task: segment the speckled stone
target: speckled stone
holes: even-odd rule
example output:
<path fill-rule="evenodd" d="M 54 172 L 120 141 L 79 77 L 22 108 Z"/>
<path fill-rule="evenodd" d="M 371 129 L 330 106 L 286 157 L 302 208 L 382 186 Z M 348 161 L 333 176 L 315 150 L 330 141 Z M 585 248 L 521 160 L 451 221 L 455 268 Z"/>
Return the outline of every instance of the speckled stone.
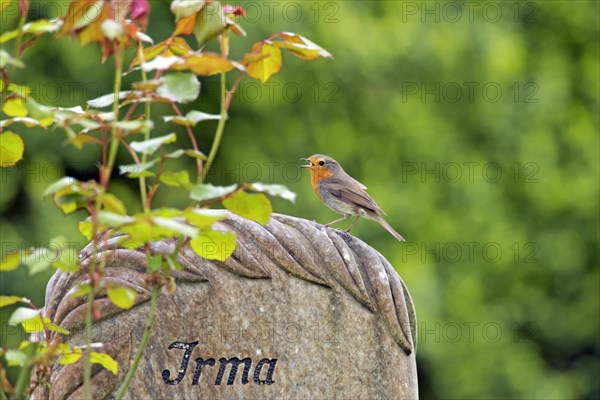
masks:
<path fill-rule="evenodd" d="M 275 214 L 266 227 L 235 216 L 217 225 L 219 229 L 235 231 L 239 238 L 234 256 L 224 263 L 202 260 L 185 246 L 178 257 L 184 269 L 175 273 L 177 288 L 175 294 L 159 296 L 155 326 L 147 349 L 126 397 L 130 399 L 187 399 L 210 398 L 246 399 L 302 399 L 325 398 L 350 399 L 418 399 L 415 354 L 416 321 L 413 304 L 406 287 L 389 263 L 376 251 L 351 235 L 304 220 Z M 120 371 L 116 376 L 96 365 L 93 371 L 94 399 L 109 396 L 118 386 L 141 338 L 148 313 L 150 293 L 143 283 L 145 257 L 141 252 L 119 249 L 116 239 L 102 245 L 101 250 L 108 258 L 107 279 L 128 286 L 138 292 L 137 303 L 131 310 L 119 310 L 104 297 L 96 299 L 104 318 L 93 327 L 93 341 L 105 343 L 103 350 L 119 361 Z M 86 273 L 70 274 L 57 272 L 48 285 L 44 314 L 74 333 L 65 341 L 74 344 L 84 343 L 82 326 L 85 309 L 84 298 L 71 298 L 67 294 L 86 278 Z M 38 387 L 33 398 L 82 399 L 82 366 L 79 362 L 68 366 L 53 365 L 51 377 L 52 389 Z M 166 240 L 154 244 L 153 252 L 171 253 L 175 243 Z M 92 250 L 90 246 L 82 251 L 83 265 L 88 262 Z"/>

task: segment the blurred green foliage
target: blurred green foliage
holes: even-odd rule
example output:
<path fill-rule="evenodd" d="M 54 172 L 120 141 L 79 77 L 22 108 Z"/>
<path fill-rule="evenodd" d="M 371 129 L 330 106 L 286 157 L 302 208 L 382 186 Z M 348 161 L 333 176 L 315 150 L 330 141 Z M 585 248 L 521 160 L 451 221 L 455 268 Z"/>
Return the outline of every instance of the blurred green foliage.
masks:
<path fill-rule="evenodd" d="M 248 181 L 283 183 L 300 195 L 295 206 L 275 200 L 275 211 L 324 222 L 336 218 L 312 193 L 307 173 L 298 169 L 298 158 L 321 152 L 336 158 L 350 174 L 365 183 L 391 223 L 409 242 L 399 243 L 373 221 L 359 221 L 352 232 L 386 256 L 405 280 L 416 304 L 419 323 L 418 364 L 422 398 L 502 398 L 555 399 L 600 397 L 600 326 L 598 237 L 599 231 L 599 3 L 594 1 L 557 1 L 547 2 L 277 1 L 246 3 L 249 38 L 232 37 L 232 56 L 239 59 L 252 43 L 282 29 L 300 33 L 330 51 L 336 58 L 307 64 L 286 55 L 283 71 L 264 86 L 245 78 L 233 102 L 222 148 L 207 181 L 218 184 Z M 65 174 L 85 180 L 97 176 L 98 147 L 90 146 L 81 151 L 64 145 L 63 132 L 12 127 L 26 139 L 26 157 L 17 167 L 0 171 L 0 231 L 3 254 L 15 247 L 43 245 L 59 234 L 83 245 L 85 240 L 75 228 L 83 213 L 65 217 L 41 194 L 47 185 Z M 98 46 L 80 47 L 76 40 L 44 37 L 25 53 L 27 68 L 14 74 L 15 82 L 31 85 L 34 98 L 42 104 L 74 106 L 112 91 L 112 59 L 101 66 Z M 0 293 L 26 296 L 41 306 L 48 274 L 29 277 L 23 268 L 2 275 Z M 165 39 L 173 25 L 167 2 L 152 1 L 149 34 L 157 41 Z M 218 77 L 202 80 L 202 100 L 181 110 L 218 111 Z M 137 182 L 116 177 L 110 187 L 133 212 L 138 211 Z M 32 1 L 30 20 L 64 13 L 67 2 Z M 155 205 L 186 206 L 186 193 L 165 187 L 157 194 Z M 215 124 L 207 121 L 194 128 L 202 150 L 208 152 Z M 4 328 L 11 308 L 2 309 L 2 345 L 15 346 L 21 338 Z M 17 15 L 3 12 L 2 31 L 14 28 Z M 154 135 L 169 133 L 158 118 Z M 194 166 L 181 159 L 179 166 L 193 172 Z M 131 163 L 126 153 L 121 153 L 119 164 Z M 168 110 L 157 107 L 152 116 L 157 117 Z M 126 75 L 124 85 L 137 79 Z"/>

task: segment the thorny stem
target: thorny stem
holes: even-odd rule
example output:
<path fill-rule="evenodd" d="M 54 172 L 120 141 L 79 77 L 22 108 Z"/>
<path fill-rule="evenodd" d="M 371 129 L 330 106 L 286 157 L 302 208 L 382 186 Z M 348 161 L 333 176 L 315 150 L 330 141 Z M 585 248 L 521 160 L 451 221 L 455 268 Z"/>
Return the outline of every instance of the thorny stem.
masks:
<path fill-rule="evenodd" d="M 17 57 L 17 59 L 20 59 L 22 54 L 21 50 L 21 46 L 23 35 L 23 29 L 26 19 L 26 14 L 21 16 L 19 20 L 18 30 L 18 34 L 15 43 L 15 53 Z M 12 74 L 14 70 L 14 65 L 11 65 L 9 75 L 13 75 Z"/>
<path fill-rule="evenodd" d="M 154 185 L 151 188 L 147 198 L 147 202 L 145 206 L 146 209 L 150 209 L 152 200 L 158 189 L 160 180 L 160 176 L 161 176 L 164 170 L 164 164 L 166 160 L 166 158 L 164 154 L 164 151 L 161 147 L 161 157 L 160 159 L 159 168 L 156 174 L 155 181 Z"/>
<path fill-rule="evenodd" d="M 156 283 L 153 287 L 152 296 L 150 302 L 150 306 L 147 325 L 146 326 L 140 343 L 132 365 L 128 369 L 125 379 L 117 391 L 116 398 L 118 400 L 122 399 L 137 369 L 143 353 L 148 344 L 150 336 L 155 319 L 155 314 L 160 287 Z"/>
<path fill-rule="evenodd" d="M 120 138 L 120 141 L 126 149 L 130 154 L 132 158 L 136 164 L 140 164 L 141 162 L 139 158 L 135 152 L 131 147 L 124 139 L 125 138 Z"/>
<path fill-rule="evenodd" d="M 142 175 L 139 179 L 141 198 L 142 204 L 144 208 L 144 212 L 149 210 L 147 203 L 147 196 L 146 177 Z M 149 121 L 151 117 L 151 102 L 145 102 L 145 106 L 144 111 L 146 121 Z M 138 47 L 138 57 L 140 58 L 140 62 L 143 66 L 144 61 L 143 48 L 141 44 Z M 150 139 L 150 126 L 146 125 L 144 129 L 144 140 L 146 141 Z M 147 81 L 147 75 L 145 69 L 141 68 L 142 83 L 143 81 L 144 85 Z M 147 162 L 147 153 L 142 153 L 141 163 Z"/>
<path fill-rule="evenodd" d="M 88 295 L 85 319 L 85 329 L 86 333 L 85 338 L 87 345 L 85 350 L 83 362 L 84 366 L 83 383 L 83 396 L 86 400 L 91 399 L 91 361 L 92 323 L 93 304 L 95 292 L 94 289 L 94 277 L 96 273 L 96 257 L 98 246 L 98 226 L 97 215 L 102 206 L 103 200 L 103 195 L 107 190 L 110 177 L 115 162 L 119 144 L 119 130 L 117 126 L 119 107 L 119 93 L 121 88 L 123 60 L 123 44 L 115 53 L 115 74 L 113 112 L 113 124 L 111 132 L 111 142 L 107 161 L 101 165 L 100 175 L 101 187 L 97 196 L 92 216 L 93 226 L 93 258 L 89 268 L 90 280 L 92 284 L 92 289 Z M 100 269 L 102 269 L 103 259 L 100 264 Z"/>
<path fill-rule="evenodd" d="M 27 362 L 21 369 L 15 387 L 16 399 L 20 400 L 25 398 L 25 390 L 28 383 L 32 367 L 32 362 Z M 35 343 L 31 343 L 25 350 L 28 359 L 32 359 L 35 354 L 37 345 Z"/>
<path fill-rule="evenodd" d="M 233 95 L 235 92 L 245 73 L 241 72 L 231 88 L 227 93 L 225 104 L 226 109 L 228 110 L 232 99 Z"/>
<path fill-rule="evenodd" d="M 221 106 L 220 117 L 215 136 L 204 170 L 202 176 L 202 181 L 204 181 L 211 167 L 215 157 L 221 141 L 224 130 L 225 125 L 227 116 L 226 97 L 226 73 L 221 71 Z"/>
<path fill-rule="evenodd" d="M 192 128 L 187 124 L 185 127 L 189 137 L 192 144 L 193 149 L 198 152 L 199 150 Z M 203 166 L 202 159 L 198 158 L 196 160 L 197 166 L 197 170 L 198 180 L 202 177 L 203 170 Z M 170 102 L 171 106 L 178 116 L 183 117 L 183 115 L 176 104 L 174 102 Z"/>

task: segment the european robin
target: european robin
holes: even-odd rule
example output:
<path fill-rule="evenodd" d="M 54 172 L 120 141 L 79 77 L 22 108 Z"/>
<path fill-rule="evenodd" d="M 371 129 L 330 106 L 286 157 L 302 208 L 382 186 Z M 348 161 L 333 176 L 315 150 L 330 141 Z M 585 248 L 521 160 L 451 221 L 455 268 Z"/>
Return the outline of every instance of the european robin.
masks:
<path fill-rule="evenodd" d="M 324 204 L 337 213 L 343 214 L 342 218 L 337 219 L 324 226 L 329 226 L 335 223 L 347 219 L 353 215 L 357 216 L 346 231 L 349 232 L 357 220 L 362 216 L 377 222 L 382 226 L 399 241 L 404 241 L 404 238 L 387 223 L 381 215 L 386 215 L 368 194 L 364 185 L 353 178 L 344 171 L 338 162 L 326 155 L 317 154 L 307 158 L 300 159 L 310 163 L 300 167 L 308 168 L 311 176 L 311 183 L 314 191 Z"/>

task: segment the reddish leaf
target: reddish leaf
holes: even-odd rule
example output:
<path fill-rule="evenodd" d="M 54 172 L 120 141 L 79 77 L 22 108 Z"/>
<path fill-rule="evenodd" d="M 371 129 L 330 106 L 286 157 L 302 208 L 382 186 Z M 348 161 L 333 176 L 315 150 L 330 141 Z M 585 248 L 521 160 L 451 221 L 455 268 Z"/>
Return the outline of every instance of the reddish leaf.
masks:
<path fill-rule="evenodd" d="M 147 26 L 148 20 L 148 15 L 150 10 L 150 6 L 148 0 L 132 0 L 131 7 L 131 20 L 139 22 L 145 32 Z"/>
<path fill-rule="evenodd" d="M 266 42 L 278 47 L 287 49 L 295 56 L 305 60 L 312 60 L 320 57 L 323 58 L 333 58 L 331 54 L 321 47 L 309 40 L 299 35 L 292 33 L 283 32 L 279 35 L 284 41 Z"/>
<path fill-rule="evenodd" d="M 76 24 L 82 20 L 86 14 L 97 2 L 96 0 L 80 0 L 76 1 L 72 1 L 66 14 L 64 18 L 64 22 L 62 28 L 60 32 L 61 35 L 67 35 L 72 33 L 76 28 Z"/>
<path fill-rule="evenodd" d="M 153 46 L 144 49 L 143 53 L 145 62 L 147 62 L 161 55 L 168 57 L 176 55 L 181 56 L 188 55 L 194 52 L 183 38 L 174 37 L 170 42 L 166 41 L 161 42 Z M 139 57 L 135 57 L 129 67 L 130 69 L 140 64 Z"/>
<path fill-rule="evenodd" d="M 166 48 L 165 42 L 161 42 L 153 46 L 148 47 L 143 50 L 143 57 L 145 62 L 149 61 L 162 54 Z M 130 69 L 140 64 L 140 61 L 139 57 L 135 57 L 131 63 L 129 67 Z"/>
<path fill-rule="evenodd" d="M 148 0 L 132 0 L 131 7 L 131 19 L 136 20 L 147 15 L 149 13 L 150 7 Z"/>
<path fill-rule="evenodd" d="M 241 61 L 242 64 L 247 66 L 248 65 L 252 63 L 255 63 L 264 59 L 265 58 L 269 57 L 269 54 L 264 53 L 260 52 L 262 53 L 246 53 Z"/>
<path fill-rule="evenodd" d="M 223 72 L 227 72 L 235 68 L 243 69 L 243 66 L 219 55 L 211 53 L 203 53 L 198 55 L 194 55 L 186 58 L 184 64 L 176 64 L 171 69 L 182 70 L 190 69 L 195 74 L 203 76 L 208 76 Z"/>
<path fill-rule="evenodd" d="M 197 14 L 193 14 L 182 18 L 177 21 L 175 30 L 173 34 L 174 36 L 183 35 L 188 35 L 193 33 L 196 21 Z"/>
<path fill-rule="evenodd" d="M 92 42 L 101 42 L 106 39 L 104 34 L 101 28 L 103 22 L 112 18 L 112 12 L 110 7 L 107 3 L 103 3 L 102 9 L 100 13 L 97 18 L 89 23 L 79 34 L 80 43 L 82 46 Z"/>
<path fill-rule="evenodd" d="M 231 14 L 234 16 L 246 16 L 246 13 L 243 7 L 239 5 L 235 6 L 229 5 L 225 5 L 224 4 L 223 9 L 226 14 Z"/>

